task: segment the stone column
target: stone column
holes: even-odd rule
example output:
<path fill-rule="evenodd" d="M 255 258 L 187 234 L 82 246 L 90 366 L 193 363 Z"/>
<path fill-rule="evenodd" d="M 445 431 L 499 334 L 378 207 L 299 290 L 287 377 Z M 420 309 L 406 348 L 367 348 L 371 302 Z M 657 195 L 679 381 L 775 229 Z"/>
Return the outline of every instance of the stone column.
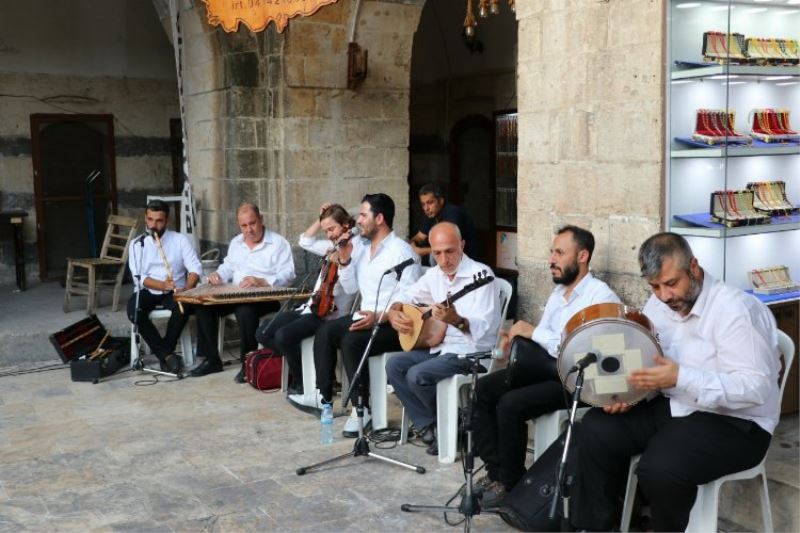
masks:
<path fill-rule="evenodd" d="M 587 2 L 580 0 L 518 0 L 519 39 L 518 78 L 519 130 L 519 218 L 526 221 L 519 233 L 520 294 L 521 316 L 537 321 L 552 286 L 546 261 L 554 230 L 568 222 L 592 230 L 597 244 L 591 264 L 594 272 L 612 286 L 623 300 L 639 305 L 645 301 L 646 288 L 639 278 L 636 255 L 641 242 L 661 228 L 663 205 L 664 144 L 663 133 L 664 99 L 665 13 L 662 1 L 620 0 L 612 2 Z"/>

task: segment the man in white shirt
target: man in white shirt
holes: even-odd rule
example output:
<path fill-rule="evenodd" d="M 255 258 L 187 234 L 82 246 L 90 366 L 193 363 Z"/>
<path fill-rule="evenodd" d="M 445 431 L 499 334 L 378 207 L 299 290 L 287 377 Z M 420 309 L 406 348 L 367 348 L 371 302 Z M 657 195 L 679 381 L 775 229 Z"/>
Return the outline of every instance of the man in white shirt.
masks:
<path fill-rule="evenodd" d="M 337 204 L 326 203 L 321 206 L 319 216 L 298 239 L 300 247 L 318 256 L 323 257 L 321 270 L 314 286 L 314 295 L 295 310 L 283 312 L 272 319 L 265 320 L 256 333 L 257 340 L 263 345 L 282 355 L 290 368 L 291 384 L 288 389 L 290 402 L 295 405 L 304 406 L 311 401 L 316 401 L 315 391 L 308 391 L 309 402 L 305 401 L 302 379 L 302 363 L 301 342 L 308 337 L 312 337 L 325 320 L 331 320 L 349 314 L 355 295 L 346 293 L 338 280 L 338 272 L 329 280 L 324 280 L 323 275 L 330 277 L 330 269 L 338 267 L 337 262 L 338 252 L 335 247 L 341 239 L 349 239 L 351 235 L 350 230 L 355 228 L 355 222 L 345 208 Z M 334 305 L 327 313 L 323 315 L 322 303 L 318 296 L 324 282 L 333 281 L 332 293 Z M 325 233 L 326 238 L 315 238 L 321 230 Z M 355 245 L 360 247 L 360 241 L 355 241 Z"/>
<path fill-rule="evenodd" d="M 264 227 L 263 218 L 257 206 L 251 203 L 243 203 L 237 210 L 237 220 L 241 234 L 231 240 L 227 255 L 217 271 L 208 276 L 209 284 L 216 285 L 231 282 L 243 288 L 288 286 L 294 279 L 295 273 L 291 247 L 286 239 Z M 198 333 L 197 355 L 206 359 L 191 372 L 191 376 L 198 377 L 222 371 L 222 361 L 217 348 L 218 336 L 218 319 L 232 313 L 236 316 L 240 334 L 240 356 L 242 363 L 240 374 L 244 375 L 244 355 L 258 347 L 255 335 L 260 317 L 269 312 L 276 311 L 280 306 L 279 302 L 265 302 L 207 306 L 196 306 Z"/>
<path fill-rule="evenodd" d="M 414 333 L 414 322 L 403 310 L 403 303 L 432 307 L 432 316 L 428 319 L 444 322 L 446 327 L 442 341 L 435 346 L 396 354 L 388 360 L 386 367 L 387 377 L 422 437 L 423 442 L 429 445 L 427 453 L 435 456 L 438 452 L 435 436 L 436 414 L 436 385 L 441 380 L 466 371 L 471 367 L 471 362 L 457 356 L 494 348 L 500 324 L 500 304 L 496 286 L 491 282 L 468 292 L 448 306 L 441 303 L 447 301 L 449 295 L 455 294 L 484 277 L 494 275 L 489 267 L 470 258 L 463 252 L 465 244 L 458 226 L 450 222 L 442 222 L 432 227 L 429 236 L 431 252 L 438 265 L 430 269 L 393 304 L 388 316 L 392 327 L 400 334 L 409 335 Z"/>
<path fill-rule="evenodd" d="M 650 502 L 654 531 L 685 531 L 699 485 L 757 465 L 766 453 L 779 416 L 779 357 L 775 319 L 765 305 L 750 295 L 716 280 L 701 268 L 686 240 L 673 232 L 652 235 L 638 251 L 641 271 L 653 293 L 643 311 L 652 321 L 665 357 L 656 357 L 656 366 L 630 372 L 627 381 L 638 388 L 661 393 L 636 405 L 618 404 L 590 410 L 582 420 L 577 465 L 577 483 L 572 493 L 571 521 L 579 529 L 608 530 L 618 524 L 619 507 L 631 456 L 642 453 L 638 468 L 639 485 Z"/>
<path fill-rule="evenodd" d="M 419 258 L 405 241 L 396 235 L 392 229 L 395 210 L 394 201 L 384 193 L 368 194 L 363 197 L 357 221 L 362 236 L 369 243 L 356 248 L 351 241 L 341 247 L 338 258 L 340 282 L 346 293 L 354 294 L 360 292 L 361 298 L 360 309 L 352 317 L 348 316 L 326 322 L 317 331 L 314 343 L 314 352 L 317 384 L 321 397 L 321 403 L 331 403 L 333 394 L 333 379 L 337 358 L 337 350 L 341 349 L 345 370 L 351 382 L 369 340 L 373 325 L 389 302 L 394 286 L 397 293 L 401 293 L 419 278 Z M 369 356 L 401 350 L 397 335 L 385 318 L 378 328 Z M 359 381 L 353 389 L 352 398 L 354 405 L 360 395 L 366 407 L 368 403 L 368 365 L 364 364 Z M 343 430 L 344 437 L 358 437 L 358 424 L 355 407 Z M 364 427 L 371 423 L 370 411 L 364 408 Z"/>
<path fill-rule="evenodd" d="M 202 272 L 202 264 L 190 241 L 185 235 L 167 229 L 169 207 L 164 201 L 153 200 L 145 208 L 145 221 L 147 232 L 132 243 L 128 261 L 134 281 L 135 291 L 128 302 L 127 313 L 132 323 L 136 319 L 140 334 L 160 362 L 161 369 L 179 374 L 183 368 L 182 358 L 174 353 L 177 341 L 189 317 L 189 309 L 180 309 L 173 299 L 174 293 L 193 288 L 197 283 Z M 161 336 L 149 317 L 150 312 L 158 307 L 172 311 L 164 336 Z M 160 240 L 166 264 L 155 240 L 156 234 Z M 136 313 L 137 291 L 139 305 Z"/>
<path fill-rule="evenodd" d="M 527 444 L 527 421 L 566 406 L 561 382 L 557 369 L 558 350 L 563 329 L 567 322 L 575 313 L 588 306 L 599 303 L 619 303 L 619 298 L 606 284 L 593 276 L 588 267 L 596 244 L 592 233 L 580 227 L 568 225 L 557 230 L 551 247 L 549 261 L 552 280 L 556 285 L 547 302 L 538 326 L 519 320 L 504 336 L 504 347 L 508 349 L 509 341 L 514 342 L 517 358 L 512 368 L 496 371 L 479 379 L 476 388 L 477 399 L 475 423 L 475 442 L 477 450 L 487 467 L 487 475 L 477 482 L 483 492 L 483 507 L 497 506 L 525 472 L 525 460 Z"/>

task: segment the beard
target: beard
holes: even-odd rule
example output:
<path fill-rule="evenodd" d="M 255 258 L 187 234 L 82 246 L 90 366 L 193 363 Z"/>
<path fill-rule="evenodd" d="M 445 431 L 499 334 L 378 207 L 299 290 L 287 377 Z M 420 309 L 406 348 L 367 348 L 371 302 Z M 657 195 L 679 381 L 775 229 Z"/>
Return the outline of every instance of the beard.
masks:
<path fill-rule="evenodd" d="M 550 265 L 551 271 L 556 268 L 558 272 L 552 272 L 552 281 L 557 284 L 564 285 L 570 285 L 576 280 L 579 274 L 579 268 L 577 262 L 576 262 L 562 269 L 553 264 Z"/>
<path fill-rule="evenodd" d="M 166 227 L 166 226 L 160 230 L 158 230 L 155 228 L 148 228 L 148 230 L 151 234 L 156 235 L 160 238 L 163 237 L 164 234 L 167 228 Z"/>
<path fill-rule="evenodd" d="M 689 290 L 685 296 L 681 298 L 674 298 L 664 302 L 672 310 L 682 315 L 688 314 L 691 310 L 699 297 L 700 293 L 702 290 L 702 283 L 700 279 L 693 276 L 689 272 L 689 277 L 690 281 Z"/>

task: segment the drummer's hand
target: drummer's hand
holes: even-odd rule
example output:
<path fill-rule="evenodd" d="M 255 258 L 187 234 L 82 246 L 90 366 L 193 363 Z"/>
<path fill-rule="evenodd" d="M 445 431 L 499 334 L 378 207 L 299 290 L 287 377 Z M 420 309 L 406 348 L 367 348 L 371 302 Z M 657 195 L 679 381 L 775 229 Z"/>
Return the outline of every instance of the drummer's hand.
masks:
<path fill-rule="evenodd" d="M 627 403 L 616 403 L 604 406 L 603 409 L 605 413 L 612 414 L 620 414 L 626 412 L 631 409 L 632 405 Z"/>
<path fill-rule="evenodd" d="M 220 275 L 216 271 L 211 273 L 208 276 L 208 283 L 212 285 L 218 285 L 223 283 L 223 281 Z"/>
<path fill-rule="evenodd" d="M 509 343 L 516 336 L 520 336 L 531 340 L 534 330 L 534 326 L 527 322 L 520 320 L 513 325 L 508 332 Z"/>
<path fill-rule="evenodd" d="M 175 289 L 175 285 L 174 281 L 170 278 L 168 278 L 162 282 L 162 291 L 174 291 Z"/>
<path fill-rule="evenodd" d="M 269 287 L 269 283 L 265 279 L 252 276 L 245 276 L 241 281 L 239 285 L 240 289 L 241 288 Z"/>
<path fill-rule="evenodd" d="M 637 389 L 648 390 L 654 390 L 672 388 L 677 384 L 679 369 L 679 365 L 671 359 L 656 355 L 655 359 L 656 366 L 648 368 L 644 368 L 632 371 L 628 377 L 628 382 Z"/>

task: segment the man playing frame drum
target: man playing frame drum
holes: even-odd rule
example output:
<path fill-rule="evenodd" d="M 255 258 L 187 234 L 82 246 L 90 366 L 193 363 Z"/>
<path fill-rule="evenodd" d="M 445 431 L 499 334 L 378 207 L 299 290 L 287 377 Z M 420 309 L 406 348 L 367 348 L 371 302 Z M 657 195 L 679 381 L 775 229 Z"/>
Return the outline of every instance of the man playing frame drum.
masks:
<path fill-rule="evenodd" d="M 577 482 L 572 491 L 570 520 L 577 529 L 609 530 L 618 524 L 620 497 L 624 488 L 631 456 L 642 453 L 637 472 L 640 486 L 650 502 L 653 528 L 657 531 L 684 531 L 700 484 L 756 466 L 765 455 L 778 418 L 779 403 L 777 331 L 774 318 L 765 305 L 752 296 L 714 279 L 700 267 L 685 238 L 673 233 L 660 233 L 649 238 L 639 249 L 640 270 L 653 293 L 643 310 L 654 326 L 665 357 L 656 356 L 656 366 L 632 371 L 627 381 L 638 388 L 661 393 L 634 406 L 618 403 L 590 410 L 583 418 L 577 464 Z"/>
<path fill-rule="evenodd" d="M 585 229 L 568 225 L 557 230 L 550 252 L 549 262 L 552 279 L 556 286 L 547 302 L 540 322 L 536 327 L 525 321 L 516 322 L 506 335 L 505 346 L 513 342 L 512 352 L 520 357 L 505 368 L 478 379 L 475 427 L 475 441 L 479 455 L 487 465 L 487 475 L 477 482 L 483 489 L 483 507 L 495 507 L 525 472 L 525 459 L 527 443 L 527 420 L 566 407 L 556 359 L 563 329 L 568 320 L 577 312 L 590 305 L 600 303 L 619 303 L 619 298 L 606 284 L 593 276 L 588 269 L 595 243 L 593 235 Z"/>

